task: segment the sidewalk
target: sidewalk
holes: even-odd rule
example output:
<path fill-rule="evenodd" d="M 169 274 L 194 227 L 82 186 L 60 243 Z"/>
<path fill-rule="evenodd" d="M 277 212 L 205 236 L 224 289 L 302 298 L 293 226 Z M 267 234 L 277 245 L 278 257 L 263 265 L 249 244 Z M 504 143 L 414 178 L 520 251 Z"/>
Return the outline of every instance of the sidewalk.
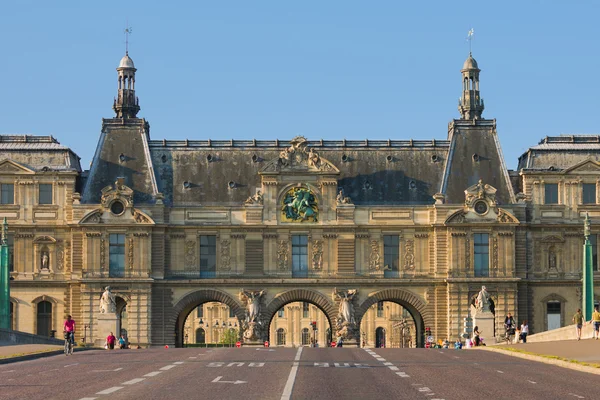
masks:
<path fill-rule="evenodd" d="M 19 359 L 25 356 L 38 355 L 45 353 L 51 352 L 56 353 L 57 351 L 62 352 L 63 350 L 63 346 L 56 345 L 36 344 L 14 345 L 10 343 L 0 342 L 0 364 L 3 361 L 7 361 L 7 359 L 19 358 Z"/>
<path fill-rule="evenodd" d="M 586 339 L 580 341 L 574 340 L 565 340 L 561 341 L 511 344 L 509 345 L 503 344 L 481 347 L 477 347 L 477 349 L 500 352 L 508 355 L 577 370 L 591 373 L 600 374 L 600 340 Z"/>

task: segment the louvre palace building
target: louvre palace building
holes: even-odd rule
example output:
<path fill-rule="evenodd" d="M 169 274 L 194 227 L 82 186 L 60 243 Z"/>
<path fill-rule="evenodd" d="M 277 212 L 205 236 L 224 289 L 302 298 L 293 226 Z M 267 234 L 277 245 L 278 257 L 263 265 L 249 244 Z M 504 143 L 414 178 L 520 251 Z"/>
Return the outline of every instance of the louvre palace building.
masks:
<path fill-rule="evenodd" d="M 532 334 L 568 325 L 581 302 L 583 219 L 587 212 L 592 223 L 594 270 L 598 271 L 597 244 L 600 233 L 600 135 L 563 135 L 544 138 L 519 157 L 517 170 L 507 169 L 494 119 L 483 118 L 484 103 L 479 91 L 480 69 L 471 55 L 461 68 L 462 92 L 458 107 L 459 116 L 431 140 L 396 139 L 384 140 L 310 140 L 300 137 L 265 140 L 230 140 L 202 138 L 152 140 L 149 121 L 138 116 L 140 108 L 135 92 L 135 62 L 126 54 L 117 68 L 118 89 L 111 118 L 102 119 L 97 147 L 89 170 L 83 170 L 76 152 L 50 136 L 0 135 L 0 218 L 7 219 L 11 278 L 11 328 L 45 336 L 61 330 L 67 313 L 78 322 L 77 341 L 97 342 L 107 335 L 98 328 L 101 298 L 108 285 L 115 298 L 120 327 L 133 345 L 184 345 L 187 341 L 200 342 L 213 334 L 197 327 L 235 328 L 236 339 L 243 343 L 306 344 L 306 330 L 315 320 L 321 344 L 341 336 L 352 345 L 370 344 L 374 331 L 391 318 L 410 327 L 408 345 L 422 347 L 426 331 L 436 338 L 456 339 L 465 333 L 465 318 L 472 316 L 475 297 L 484 285 L 489 293 L 497 332 L 503 332 L 504 316 L 510 312 L 520 321 L 528 320 Z M 596 297 L 600 296 L 600 275 L 596 275 Z"/>

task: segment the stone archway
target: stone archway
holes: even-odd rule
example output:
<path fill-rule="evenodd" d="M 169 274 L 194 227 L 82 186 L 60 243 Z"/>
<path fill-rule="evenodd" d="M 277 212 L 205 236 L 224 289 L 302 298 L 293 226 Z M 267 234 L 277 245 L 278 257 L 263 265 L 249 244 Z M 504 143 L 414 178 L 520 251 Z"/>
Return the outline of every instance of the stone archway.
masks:
<path fill-rule="evenodd" d="M 185 296 L 173 307 L 173 311 L 169 317 L 165 319 L 165 324 L 170 331 L 174 333 L 176 347 L 182 347 L 184 342 L 183 335 L 183 329 L 187 316 L 198 306 L 207 302 L 218 302 L 228 305 L 240 322 L 245 318 L 245 308 L 240 304 L 228 293 L 213 289 L 201 289 L 193 292 Z"/>
<path fill-rule="evenodd" d="M 372 294 L 365 300 L 361 304 L 356 310 L 355 314 L 357 322 L 357 326 L 360 326 L 363 317 L 370 307 L 376 303 L 382 301 L 394 302 L 405 308 L 411 315 L 415 322 L 416 332 L 417 347 L 424 347 L 425 324 L 433 325 L 433 315 L 427 308 L 427 304 L 412 292 L 401 289 L 385 289 Z"/>
<path fill-rule="evenodd" d="M 335 321 L 338 311 L 336 305 L 325 295 L 317 291 L 306 289 L 294 289 L 277 294 L 269 303 L 262 314 L 263 320 L 267 322 L 265 333 L 266 339 L 271 341 L 275 338 L 267 338 L 270 334 L 270 326 L 278 310 L 290 303 L 299 302 L 306 302 L 312 304 L 318 308 L 323 312 L 329 323 L 330 329 L 333 329 L 335 325 Z"/>

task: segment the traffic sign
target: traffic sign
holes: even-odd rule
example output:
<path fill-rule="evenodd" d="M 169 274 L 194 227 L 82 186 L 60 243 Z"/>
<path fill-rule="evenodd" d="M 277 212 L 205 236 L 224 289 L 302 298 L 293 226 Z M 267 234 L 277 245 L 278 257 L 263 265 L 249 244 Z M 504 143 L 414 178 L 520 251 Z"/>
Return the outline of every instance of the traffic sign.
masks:
<path fill-rule="evenodd" d="M 239 341 L 237 342 L 236 343 L 236 347 L 239 348 L 241 347 L 241 342 Z"/>
<path fill-rule="evenodd" d="M 264 347 L 268 348 L 270 344 L 269 345 L 269 341 L 265 341 L 264 343 Z"/>

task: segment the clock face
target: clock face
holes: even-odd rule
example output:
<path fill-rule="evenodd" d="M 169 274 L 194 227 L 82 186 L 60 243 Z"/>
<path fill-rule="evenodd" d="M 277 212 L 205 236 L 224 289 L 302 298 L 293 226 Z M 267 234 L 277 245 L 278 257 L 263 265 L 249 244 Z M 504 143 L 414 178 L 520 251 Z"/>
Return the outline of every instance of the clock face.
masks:
<path fill-rule="evenodd" d="M 475 212 L 481 215 L 481 214 L 485 214 L 488 210 L 488 208 L 487 204 L 483 201 L 479 201 L 475 203 L 474 208 Z"/>

